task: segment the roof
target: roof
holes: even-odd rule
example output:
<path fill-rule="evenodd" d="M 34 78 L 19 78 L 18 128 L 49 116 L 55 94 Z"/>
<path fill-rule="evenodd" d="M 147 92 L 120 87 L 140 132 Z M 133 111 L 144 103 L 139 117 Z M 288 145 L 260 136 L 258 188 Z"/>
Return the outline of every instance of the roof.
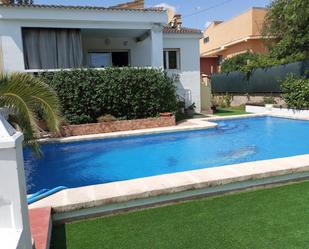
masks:
<path fill-rule="evenodd" d="M 202 31 L 198 29 L 189 28 L 185 27 L 178 28 L 167 26 L 166 25 L 163 29 L 163 33 L 168 34 L 202 34 Z"/>
<path fill-rule="evenodd" d="M 117 8 L 134 9 L 139 9 L 144 8 L 144 0 L 136 0 L 132 1 L 119 4 L 113 6 L 109 6 L 113 8 Z"/>
<path fill-rule="evenodd" d="M 25 4 L 2 4 L 4 3 L 0 4 L 0 7 L 21 8 L 43 9 L 57 9 L 78 10 L 96 10 L 101 11 L 99 10 L 106 11 L 104 10 L 121 11 L 129 11 L 150 12 L 165 12 L 164 8 L 158 7 L 145 8 L 129 9 L 120 8 L 116 6 L 114 7 L 106 7 L 92 6 L 62 5 L 56 5 L 36 4 L 27 5 Z"/>

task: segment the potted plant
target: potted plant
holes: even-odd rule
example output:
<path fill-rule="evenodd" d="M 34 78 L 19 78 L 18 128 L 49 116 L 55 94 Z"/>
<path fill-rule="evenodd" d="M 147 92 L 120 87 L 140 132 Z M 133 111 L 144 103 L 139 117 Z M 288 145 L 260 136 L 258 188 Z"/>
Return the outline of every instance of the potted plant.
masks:
<path fill-rule="evenodd" d="M 185 112 L 185 102 L 183 101 L 178 101 L 177 104 L 178 112 L 184 114 Z"/>
<path fill-rule="evenodd" d="M 195 113 L 195 109 L 196 107 L 195 103 L 192 103 L 191 105 L 187 107 L 186 112 L 187 115 L 193 115 Z"/>
<path fill-rule="evenodd" d="M 271 97 L 264 97 L 263 101 L 264 100 L 265 107 L 267 110 L 271 110 L 276 102 L 273 96 L 269 96 Z"/>
<path fill-rule="evenodd" d="M 218 102 L 213 98 L 212 97 L 211 104 L 211 109 L 213 112 L 214 114 L 217 110 L 218 106 Z"/>

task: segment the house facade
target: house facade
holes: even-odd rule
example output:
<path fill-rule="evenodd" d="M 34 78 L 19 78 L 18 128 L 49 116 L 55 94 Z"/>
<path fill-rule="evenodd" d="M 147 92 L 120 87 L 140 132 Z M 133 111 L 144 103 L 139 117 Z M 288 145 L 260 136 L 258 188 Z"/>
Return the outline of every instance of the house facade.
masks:
<path fill-rule="evenodd" d="M 185 100 L 187 106 L 195 103 L 197 112 L 200 112 L 200 78 L 199 39 L 203 36 L 199 30 L 185 28 L 181 26 L 180 16 L 176 15 L 173 20 L 168 20 L 167 11 L 161 8 L 145 8 L 142 0 L 131 2 L 107 8 L 101 7 L 93 7 L 49 5 L 0 5 L 0 70 L 7 72 L 21 71 L 26 72 L 37 72 L 43 70 L 52 70 L 76 68 L 103 68 L 109 66 L 153 67 L 166 69 L 168 74 L 176 78 L 177 84 L 177 89 L 180 99 Z"/>
<path fill-rule="evenodd" d="M 214 21 L 208 26 L 204 32 L 203 37 L 200 41 L 201 69 L 201 73 L 209 75 L 210 74 L 218 72 L 220 64 L 223 60 L 242 53 L 249 52 L 261 54 L 267 53 L 267 44 L 271 39 L 262 36 L 262 28 L 267 10 L 266 8 L 253 7 L 247 11 L 229 20 L 223 22 L 221 21 Z"/>

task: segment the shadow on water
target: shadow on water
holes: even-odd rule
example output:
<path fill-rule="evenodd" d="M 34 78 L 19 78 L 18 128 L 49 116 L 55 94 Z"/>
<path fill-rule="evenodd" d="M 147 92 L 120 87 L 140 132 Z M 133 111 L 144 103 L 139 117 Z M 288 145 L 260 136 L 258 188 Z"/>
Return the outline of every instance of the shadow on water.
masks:
<path fill-rule="evenodd" d="M 69 248 L 67 246 L 66 229 L 65 225 L 56 225 L 58 226 L 54 226 L 52 230 L 52 234 L 50 248 L 53 249 L 65 249 Z"/>

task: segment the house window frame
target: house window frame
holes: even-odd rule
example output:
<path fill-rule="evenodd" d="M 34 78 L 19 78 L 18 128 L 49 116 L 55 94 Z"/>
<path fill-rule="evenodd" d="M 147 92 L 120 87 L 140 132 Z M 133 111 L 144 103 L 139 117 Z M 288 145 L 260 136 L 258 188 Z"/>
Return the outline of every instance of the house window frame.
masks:
<path fill-rule="evenodd" d="M 94 68 L 91 63 L 90 53 L 110 53 L 111 55 L 111 63 L 112 61 L 112 53 L 115 52 L 127 52 L 128 54 L 128 66 L 132 65 L 131 64 L 131 51 L 128 49 L 88 49 L 87 52 L 87 67 Z M 112 64 L 108 66 L 113 66 Z M 103 68 L 105 67 L 100 67 Z"/>
<path fill-rule="evenodd" d="M 163 56 L 164 64 L 163 62 L 164 66 L 164 69 L 167 70 L 180 70 L 181 68 L 180 51 L 180 49 L 178 48 L 164 48 L 163 51 L 164 55 Z M 169 61 L 168 51 L 169 52 L 176 52 L 176 68 L 170 68 Z"/>
<path fill-rule="evenodd" d="M 204 44 L 209 43 L 210 39 L 209 36 L 205 37 L 203 40 Z"/>

